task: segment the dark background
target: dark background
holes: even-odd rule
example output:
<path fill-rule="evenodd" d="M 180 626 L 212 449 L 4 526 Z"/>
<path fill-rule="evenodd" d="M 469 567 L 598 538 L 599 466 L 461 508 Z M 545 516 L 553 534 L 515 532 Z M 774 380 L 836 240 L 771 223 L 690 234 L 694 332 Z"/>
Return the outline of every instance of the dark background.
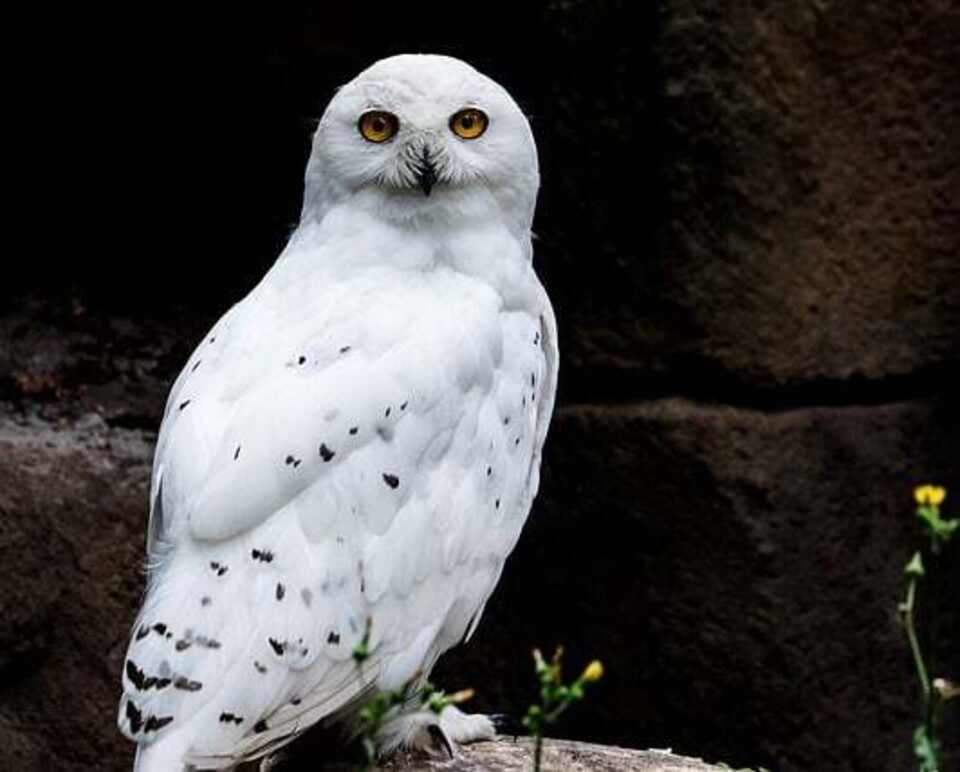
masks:
<path fill-rule="evenodd" d="M 250 288 L 273 261 L 299 216 L 302 172 L 312 129 L 334 88 L 380 57 L 406 51 L 450 52 L 506 85 L 530 117 L 541 154 L 542 186 L 536 222 L 536 266 L 558 310 L 562 353 L 560 399 L 546 454 L 542 495 L 472 644 L 446 656 L 436 676 L 447 687 L 477 686 L 476 709 L 522 713 L 534 693 L 529 648 L 565 643 L 571 670 L 598 656 L 609 673 L 557 733 L 782 770 L 903 770 L 911 768 L 910 735 L 919 717 L 918 693 L 897 612 L 902 566 L 923 538 L 912 514 L 912 487 L 928 480 L 948 486 L 947 513 L 960 512 L 960 63 L 960 12 L 952 2 L 741 2 L 670 0 L 642 3 L 565 1 L 532 3 L 305 5 L 222 11 L 77 11 L 8 19 L 12 117 L 6 164 L 18 206 L 9 210 L 0 313 L 0 748 L 17 769 L 126 769 L 131 753 L 113 723 L 125 638 L 137 604 L 150 452 L 167 387 L 207 326 Z M 942 576 L 941 672 L 960 677 L 959 552 L 954 543 Z M 955 719 L 945 731 L 954 750 L 960 742 Z"/>

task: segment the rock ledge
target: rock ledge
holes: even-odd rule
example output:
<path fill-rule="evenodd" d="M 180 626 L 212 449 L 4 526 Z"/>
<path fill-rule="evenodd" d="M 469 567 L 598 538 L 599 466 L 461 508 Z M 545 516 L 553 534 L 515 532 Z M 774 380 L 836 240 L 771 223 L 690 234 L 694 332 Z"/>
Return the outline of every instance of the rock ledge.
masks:
<path fill-rule="evenodd" d="M 544 744 L 542 772 L 709 772 L 720 768 L 695 759 L 677 756 L 666 750 L 640 750 L 563 740 L 550 739 Z M 478 743 L 461 749 L 461 755 L 455 759 L 430 759 L 419 755 L 405 754 L 391 760 L 382 769 L 397 772 L 527 772 L 532 769 L 532 741 L 528 738 L 515 739 L 502 737 L 492 742 Z"/>

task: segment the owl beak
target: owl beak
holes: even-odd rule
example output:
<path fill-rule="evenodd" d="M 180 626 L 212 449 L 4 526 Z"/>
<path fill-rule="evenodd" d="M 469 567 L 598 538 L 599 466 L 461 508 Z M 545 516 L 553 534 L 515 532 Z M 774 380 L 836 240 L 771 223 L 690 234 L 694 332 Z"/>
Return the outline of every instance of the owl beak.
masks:
<path fill-rule="evenodd" d="M 429 149 L 425 146 L 422 151 L 417 169 L 415 173 L 419 186 L 423 191 L 425 196 L 429 196 L 432 189 L 438 179 L 435 166 Z"/>

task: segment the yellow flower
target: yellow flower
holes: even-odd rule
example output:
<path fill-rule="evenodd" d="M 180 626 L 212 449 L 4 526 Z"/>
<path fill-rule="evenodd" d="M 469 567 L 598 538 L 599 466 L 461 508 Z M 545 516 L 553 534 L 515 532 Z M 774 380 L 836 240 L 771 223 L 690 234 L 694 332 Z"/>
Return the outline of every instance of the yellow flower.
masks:
<path fill-rule="evenodd" d="M 944 501 L 946 495 L 946 491 L 943 487 L 926 484 L 915 488 L 914 494 L 917 505 L 930 505 L 938 508 Z"/>
<path fill-rule="evenodd" d="M 581 678 L 586 683 L 598 681 L 603 676 L 604 672 L 602 664 L 599 660 L 593 660 L 584 671 Z"/>

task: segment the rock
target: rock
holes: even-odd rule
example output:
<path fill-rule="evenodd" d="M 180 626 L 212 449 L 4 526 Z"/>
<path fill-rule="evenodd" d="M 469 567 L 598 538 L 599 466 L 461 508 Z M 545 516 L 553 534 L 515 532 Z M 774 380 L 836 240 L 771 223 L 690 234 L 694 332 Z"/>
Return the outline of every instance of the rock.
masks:
<path fill-rule="evenodd" d="M 720 769 L 701 761 L 674 755 L 667 751 L 642 751 L 593 744 L 550 739 L 545 741 L 542 762 L 543 772 L 707 772 Z M 532 741 L 525 739 L 515 741 L 500 737 L 496 742 L 479 743 L 462 748 L 460 757 L 452 760 L 425 759 L 422 755 L 403 754 L 380 767 L 393 772 L 529 772 L 532 768 Z"/>
<path fill-rule="evenodd" d="M 129 769 L 133 750 L 115 729 L 119 678 L 128 635 L 141 593 L 146 493 L 153 436 L 139 431 L 107 427 L 102 420 L 82 420 L 59 427 L 34 416 L 0 416 L 0 555 L 0 706 L 0 742 L 8 768 L 22 770 Z"/>
<path fill-rule="evenodd" d="M 960 167 L 955 160 L 960 118 L 955 59 L 960 40 L 956 6 L 920 1 L 864 7 L 830 2 L 780 2 L 734 6 L 717 0 L 672 0 L 646 6 L 644 22 L 623 26 L 618 3 L 566 2 L 554 22 L 569 34 L 555 44 L 552 99 L 538 110 L 542 134 L 550 135 L 544 158 L 544 201 L 537 254 L 560 304 L 567 384 L 579 400 L 596 399 L 601 388 L 620 397 L 669 393 L 729 401 L 797 398 L 810 401 L 886 390 L 916 372 L 941 372 L 960 355 Z M 585 35 L 597 35 L 605 44 L 594 56 L 579 56 Z M 566 92 L 570 83 L 590 83 L 590 87 Z"/>
<path fill-rule="evenodd" d="M 618 0 L 510 4 L 510 26 L 487 8 L 452 46 L 447 15 L 380 9 L 348 4 L 251 17 L 245 34 L 221 34 L 242 12 L 191 19 L 194 49 L 183 43 L 182 19 L 152 17 L 130 40 L 165 86 L 143 82 L 131 49 L 119 54 L 66 26 L 83 48 L 57 73 L 77 77 L 78 104 L 47 96 L 61 115 L 96 114 L 82 154 L 98 167 L 71 179 L 109 176 L 103 160 L 118 157 L 114 199 L 73 214 L 95 228 L 90 258 L 69 223 L 57 222 L 73 243 L 59 251 L 48 246 L 49 221 L 34 229 L 51 259 L 8 261 L 34 273 L 21 285 L 34 294 L 0 299 L 0 748 L 16 770 L 128 769 L 132 751 L 113 727 L 121 655 L 139 598 L 150 445 L 171 380 L 210 321 L 259 279 L 296 221 L 304 155 L 313 122 L 334 87 L 367 63 L 400 47 L 451 51 L 504 81 L 532 117 L 544 173 L 534 258 L 556 303 L 561 327 L 561 406 L 548 443 L 542 495 L 473 641 L 444 658 L 435 677 L 444 688 L 477 687 L 475 710 L 522 713 L 535 694 L 528 649 L 565 643 L 570 669 L 601 657 L 608 673 L 558 729 L 562 734 L 630 746 L 671 746 L 691 755 L 780 769 L 909 769 L 919 699 L 896 609 L 903 565 L 922 539 L 909 496 L 914 483 L 946 484 L 950 515 L 960 494 L 960 216 L 958 10 L 952 2 L 839 3 L 828 0 L 734 4 L 713 0 L 668 0 L 631 6 Z M 960 584 L 956 538 L 942 577 L 942 671 L 959 675 L 960 611 L 950 590 Z M 135 83 L 92 109 L 90 82 L 81 65 L 97 49 L 135 75 Z M 960 747 L 956 710 L 944 728 L 948 749 Z M 134 159 L 150 148 L 149 180 Z"/>
<path fill-rule="evenodd" d="M 541 761 L 543 772 L 707 772 L 722 768 L 706 764 L 700 760 L 678 756 L 663 750 L 637 750 L 565 740 L 547 739 L 544 743 Z M 400 751 L 374 769 L 392 772 L 530 772 L 533 767 L 533 741 L 528 738 L 509 738 L 500 736 L 494 741 L 477 743 L 461 747 L 456 758 L 432 757 L 420 753 Z M 357 764 L 323 764 L 318 768 L 317 755 L 301 756 L 292 755 L 299 759 L 299 763 L 268 762 L 268 769 L 294 772 L 318 769 L 322 772 L 355 772 Z"/>
<path fill-rule="evenodd" d="M 681 752 L 737 764 L 787 770 L 842 769 L 852 757 L 869 769 L 909 769 L 918 695 L 907 644 L 895 610 L 904 590 L 902 567 L 925 539 L 913 512 L 912 485 L 932 478 L 960 492 L 960 420 L 953 395 L 888 405 L 761 411 L 669 399 L 644 404 L 561 407 L 551 431 L 542 493 L 473 641 L 443 659 L 433 680 L 451 688 L 478 687 L 472 710 L 522 713 L 534 696 L 528 649 L 563 644 L 571 671 L 597 656 L 607 670 L 567 725 L 583 736 L 640 747 L 669 745 Z M 960 672 L 960 616 L 949 587 L 960 585 L 960 545 L 944 557 L 940 666 L 946 674 Z"/>

